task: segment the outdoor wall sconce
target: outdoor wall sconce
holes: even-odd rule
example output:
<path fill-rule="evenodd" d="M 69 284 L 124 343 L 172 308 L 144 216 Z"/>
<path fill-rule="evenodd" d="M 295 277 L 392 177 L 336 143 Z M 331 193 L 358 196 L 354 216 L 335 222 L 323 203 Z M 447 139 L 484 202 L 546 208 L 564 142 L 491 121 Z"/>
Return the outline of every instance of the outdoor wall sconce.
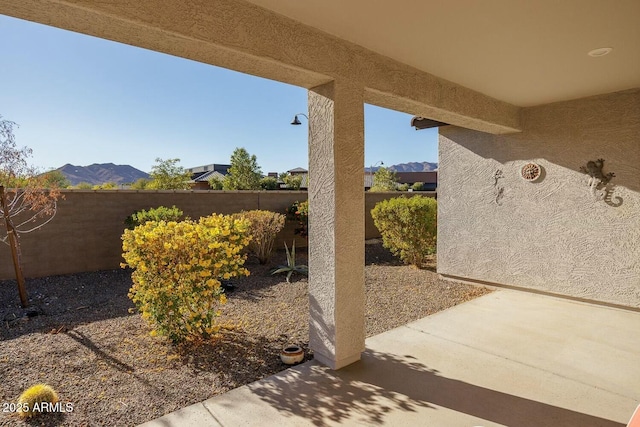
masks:
<path fill-rule="evenodd" d="M 606 197 L 608 192 L 606 187 L 615 175 L 615 173 L 611 172 L 604 174 L 603 169 L 604 163 L 604 159 L 601 158 L 594 161 L 588 161 L 586 165 L 580 167 L 579 171 L 590 176 L 588 183 L 591 193 L 597 200 L 601 200 Z"/>
<path fill-rule="evenodd" d="M 304 116 L 307 120 L 308 121 L 309 119 L 307 115 L 303 113 L 297 113 L 291 123 L 291 125 L 300 125 L 302 124 L 299 119 L 298 116 Z"/>

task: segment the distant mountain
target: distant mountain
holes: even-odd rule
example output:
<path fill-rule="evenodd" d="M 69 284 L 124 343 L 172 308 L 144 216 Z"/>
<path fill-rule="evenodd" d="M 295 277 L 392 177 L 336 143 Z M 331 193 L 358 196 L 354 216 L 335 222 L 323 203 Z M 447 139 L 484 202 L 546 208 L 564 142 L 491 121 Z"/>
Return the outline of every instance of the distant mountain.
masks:
<path fill-rule="evenodd" d="M 404 163 L 395 165 L 389 167 L 389 169 L 395 170 L 397 172 L 424 172 L 435 171 L 438 167 L 438 163 L 424 162 L 412 162 L 408 163 Z"/>
<path fill-rule="evenodd" d="M 141 171 L 129 165 L 116 165 L 112 163 L 107 163 L 103 164 L 94 164 L 87 166 L 78 166 L 67 164 L 57 169 L 70 181 L 71 185 L 75 185 L 84 182 L 94 185 L 98 185 L 110 182 L 121 184 L 133 183 L 141 178 L 149 178 L 149 174 Z"/>
<path fill-rule="evenodd" d="M 438 168 L 438 163 L 426 162 L 412 162 L 408 163 L 404 163 L 390 166 L 384 166 L 397 172 L 423 172 L 436 171 Z M 368 172 L 372 169 L 370 167 L 366 167 L 364 171 Z M 377 171 L 380 167 L 373 167 L 373 172 Z"/>

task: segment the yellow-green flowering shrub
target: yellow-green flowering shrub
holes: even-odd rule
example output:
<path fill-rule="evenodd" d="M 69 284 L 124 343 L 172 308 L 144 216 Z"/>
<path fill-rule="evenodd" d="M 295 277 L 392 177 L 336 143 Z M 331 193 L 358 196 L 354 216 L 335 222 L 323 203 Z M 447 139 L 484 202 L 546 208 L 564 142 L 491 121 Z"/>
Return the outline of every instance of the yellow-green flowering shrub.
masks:
<path fill-rule="evenodd" d="M 168 336 L 174 342 L 207 338 L 219 331 L 214 319 L 220 314 L 219 307 L 227 301 L 218 280 L 250 274 L 243 266 L 247 256 L 241 252 L 249 242 L 249 220 L 221 215 L 212 215 L 196 221 L 188 220 L 179 222 L 151 221 L 127 231 L 122 235 L 124 264 L 134 269 L 132 275 L 133 285 L 128 294 L 142 315 L 155 329 L 154 333 Z"/>

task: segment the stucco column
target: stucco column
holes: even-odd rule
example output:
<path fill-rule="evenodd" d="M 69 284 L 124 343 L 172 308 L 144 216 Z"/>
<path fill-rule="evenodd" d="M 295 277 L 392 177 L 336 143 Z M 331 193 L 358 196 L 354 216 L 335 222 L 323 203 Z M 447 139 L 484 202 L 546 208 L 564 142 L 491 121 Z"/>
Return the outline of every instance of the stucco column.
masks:
<path fill-rule="evenodd" d="M 338 369 L 359 360 L 364 347 L 364 235 L 364 120 L 363 89 L 347 82 L 335 81 L 309 90 L 309 186 L 308 190 L 310 206 L 309 247 L 310 341 L 315 359 L 333 369 Z"/>

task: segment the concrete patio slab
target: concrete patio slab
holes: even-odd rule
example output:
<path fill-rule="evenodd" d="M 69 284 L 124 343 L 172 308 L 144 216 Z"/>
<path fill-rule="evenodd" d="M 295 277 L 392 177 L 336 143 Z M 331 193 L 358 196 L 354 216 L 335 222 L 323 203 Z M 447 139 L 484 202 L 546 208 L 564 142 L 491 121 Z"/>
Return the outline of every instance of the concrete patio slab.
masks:
<path fill-rule="evenodd" d="M 312 361 L 149 422 L 143 426 L 322 426 L 344 425 L 433 426 L 508 426 L 531 427 L 547 426 L 624 427 L 640 400 L 640 313 L 510 290 L 499 290 L 490 294 L 385 333 L 369 338 L 361 361 L 338 371 L 332 371 Z"/>

